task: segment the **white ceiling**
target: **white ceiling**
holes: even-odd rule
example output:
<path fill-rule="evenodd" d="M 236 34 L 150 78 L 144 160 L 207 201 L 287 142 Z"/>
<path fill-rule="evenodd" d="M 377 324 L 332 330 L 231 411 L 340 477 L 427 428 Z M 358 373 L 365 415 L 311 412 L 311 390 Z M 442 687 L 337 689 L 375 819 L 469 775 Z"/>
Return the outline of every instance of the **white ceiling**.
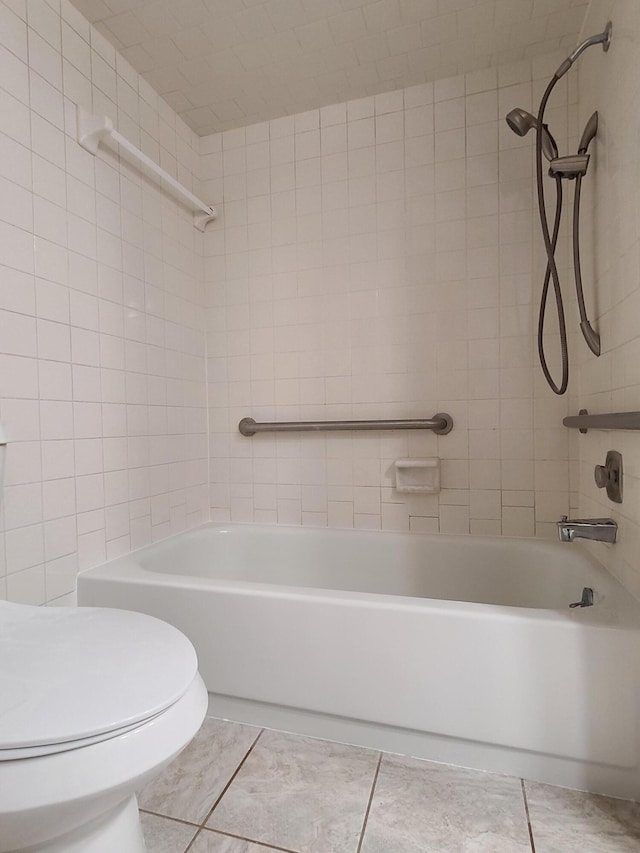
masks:
<path fill-rule="evenodd" d="M 567 46 L 576 43 L 588 0 L 72 0 L 76 6 L 170 104 L 198 134 L 206 134 L 480 68 Z"/>

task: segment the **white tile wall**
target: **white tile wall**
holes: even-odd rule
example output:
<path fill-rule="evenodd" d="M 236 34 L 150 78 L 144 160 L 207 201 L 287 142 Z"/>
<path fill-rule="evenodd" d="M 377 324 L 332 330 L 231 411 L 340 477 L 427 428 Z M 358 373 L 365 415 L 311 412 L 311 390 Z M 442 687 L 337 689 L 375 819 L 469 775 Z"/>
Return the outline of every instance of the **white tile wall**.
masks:
<path fill-rule="evenodd" d="M 10 442 L 0 547 L 0 596 L 33 603 L 70 601 L 77 571 L 207 519 L 453 533 L 555 535 L 554 519 L 569 508 L 569 483 L 578 469 L 573 439 L 558 424 L 577 399 L 555 400 L 539 376 L 533 339 L 542 263 L 533 206 L 532 140 L 511 135 L 502 117 L 515 104 L 531 110 L 559 57 L 537 59 L 338 104 L 198 139 L 65 0 L 0 1 L 0 414 L 9 431 Z M 111 115 L 120 131 L 190 187 L 221 205 L 221 220 L 200 237 L 188 211 L 133 166 L 106 149 L 95 159 L 75 143 L 74 103 Z M 239 437 L 239 418 L 280 419 L 428 416 L 439 410 L 450 411 L 457 425 L 449 436 L 405 432 Z M 392 464 L 396 457 L 440 455 L 443 487 L 439 496 L 403 497 L 393 489 Z M 548 117 L 561 147 L 576 136 L 577 87 L 563 80 Z"/>
<path fill-rule="evenodd" d="M 0 0 L 0 415 L 9 432 L 9 444 L 0 547 L 0 596 L 19 602 L 38 603 L 70 600 L 78 570 L 198 523 L 208 517 L 204 327 L 203 323 L 202 240 L 186 210 L 125 160 L 104 149 L 96 159 L 76 145 L 74 103 L 111 116 L 121 132 L 189 186 L 199 164 L 196 136 L 66 0 Z"/>
<path fill-rule="evenodd" d="M 516 535 L 555 535 L 555 513 L 569 510 L 569 439 L 559 422 L 568 402 L 554 400 L 539 376 L 533 336 L 540 284 L 532 278 L 534 254 L 540 250 L 533 210 L 532 139 L 513 136 L 502 119 L 513 105 L 530 109 L 560 58 L 555 56 L 407 88 L 202 138 L 201 149 L 209 196 L 224 199 L 221 227 L 205 233 L 205 273 L 208 303 L 208 362 L 212 511 L 214 519 L 339 527 Z M 428 416 L 446 410 L 456 419 L 454 432 L 442 437 L 420 432 L 239 436 L 236 423 L 247 414 L 259 420 L 289 420 Z M 442 458 L 442 490 L 439 496 L 403 496 L 394 491 L 392 465 L 397 457 L 434 455 Z M 550 105 L 550 121 L 560 144 L 565 146 L 577 94 L 563 82 Z"/>
<path fill-rule="evenodd" d="M 640 117 L 640 84 L 636 70 L 640 61 L 640 8 L 634 0 L 593 0 L 583 28 L 585 35 L 601 30 L 608 19 L 613 20 L 613 40 L 608 54 L 589 50 L 580 62 L 579 131 L 594 109 L 598 109 L 600 122 L 592 160 L 593 171 L 586 183 L 584 234 L 593 235 L 592 249 L 585 257 L 586 297 L 596 317 L 604 351 L 598 360 L 583 351 L 577 408 L 584 407 L 593 412 L 640 410 L 640 217 L 637 188 L 640 180 L 640 153 L 638 147 Z M 619 523 L 619 538 L 616 546 L 592 545 L 599 559 L 625 584 L 635 597 L 640 599 L 640 446 L 638 433 L 590 431 L 588 435 L 579 436 L 574 454 L 581 512 L 589 516 L 611 516 Z M 592 467 L 603 463 L 608 449 L 615 449 L 623 453 L 624 495 L 623 505 L 612 504 L 595 486 Z"/>

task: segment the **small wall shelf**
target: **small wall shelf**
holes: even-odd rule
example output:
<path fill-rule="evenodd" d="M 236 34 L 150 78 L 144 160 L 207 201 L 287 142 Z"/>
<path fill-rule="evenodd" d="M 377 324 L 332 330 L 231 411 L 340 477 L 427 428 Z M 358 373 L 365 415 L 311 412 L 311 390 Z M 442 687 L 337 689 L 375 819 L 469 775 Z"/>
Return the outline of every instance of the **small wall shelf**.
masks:
<path fill-rule="evenodd" d="M 435 457 L 431 458 L 407 458 L 397 459 L 394 465 L 395 469 L 396 489 L 399 493 L 410 493 L 417 494 L 438 493 L 440 489 L 440 458 Z"/>

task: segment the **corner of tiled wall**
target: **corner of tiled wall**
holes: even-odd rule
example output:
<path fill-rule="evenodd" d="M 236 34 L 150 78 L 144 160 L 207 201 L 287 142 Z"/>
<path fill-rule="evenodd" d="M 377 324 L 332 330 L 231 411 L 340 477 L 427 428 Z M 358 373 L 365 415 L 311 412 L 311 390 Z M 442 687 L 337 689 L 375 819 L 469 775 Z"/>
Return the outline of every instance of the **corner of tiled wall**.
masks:
<path fill-rule="evenodd" d="M 75 103 L 112 118 L 118 130 L 187 186 L 192 186 L 199 167 L 199 139 L 66 0 L 14 0 L 0 3 L 0 415 L 9 434 L 6 485 L 2 515 L 0 597 L 27 603 L 72 601 L 77 571 L 208 519 L 207 430 L 203 265 L 203 242 L 188 211 L 135 166 L 106 147 L 94 158 L 76 143 Z"/>

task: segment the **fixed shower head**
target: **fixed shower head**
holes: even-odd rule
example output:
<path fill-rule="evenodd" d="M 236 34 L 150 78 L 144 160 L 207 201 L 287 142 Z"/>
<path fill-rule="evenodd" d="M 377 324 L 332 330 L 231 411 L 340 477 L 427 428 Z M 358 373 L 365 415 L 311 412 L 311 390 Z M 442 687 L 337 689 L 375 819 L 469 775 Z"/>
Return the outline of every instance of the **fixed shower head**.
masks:
<path fill-rule="evenodd" d="M 531 130 L 537 128 L 537 120 L 535 116 L 521 108 L 517 107 L 509 112 L 506 117 L 506 121 L 511 130 L 519 136 L 523 137 Z M 542 147 L 546 158 L 550 161 L 554 159 L 558 156 L 558 148 L 547 126 L 543 125 Z"/>

